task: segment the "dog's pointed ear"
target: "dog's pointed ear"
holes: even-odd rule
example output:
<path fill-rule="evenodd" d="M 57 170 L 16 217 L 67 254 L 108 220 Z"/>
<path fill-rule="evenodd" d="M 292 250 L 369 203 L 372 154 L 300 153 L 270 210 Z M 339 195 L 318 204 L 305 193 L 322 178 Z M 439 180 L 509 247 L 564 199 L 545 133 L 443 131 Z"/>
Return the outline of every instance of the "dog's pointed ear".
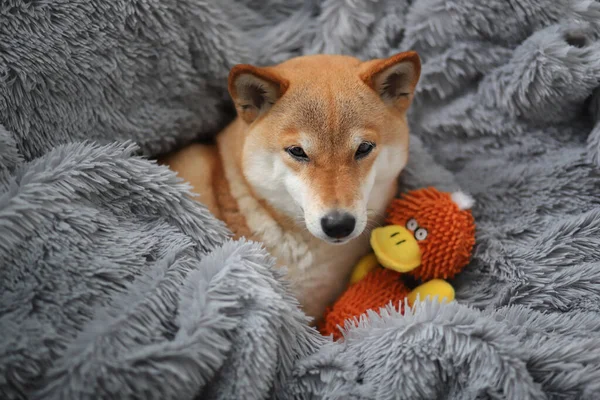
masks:
<path fill-rule="evenodd" d="M 262 68 L 245 64 L 241 64 L 233 67 L 229 74 L 228 87 L 229 92 L 235 104 L 239 116 L 248 123 L 251 123 L 271 108 L 271 106 L 285 93 L 290 83 L 270 68 Z"/>
<path fill-rule="evenodd" d="M 421 66 L 420 58 L 416 52 L 412 51 L 400 53 L 385 59 L 378 59 L 367 61 L 361 64 L 360 71 L 360 78 L 370 87 L 378 93 L 384 102 L 402 111 L 406 111 L 411 104 L 415 89 L 420 78 Z"/>

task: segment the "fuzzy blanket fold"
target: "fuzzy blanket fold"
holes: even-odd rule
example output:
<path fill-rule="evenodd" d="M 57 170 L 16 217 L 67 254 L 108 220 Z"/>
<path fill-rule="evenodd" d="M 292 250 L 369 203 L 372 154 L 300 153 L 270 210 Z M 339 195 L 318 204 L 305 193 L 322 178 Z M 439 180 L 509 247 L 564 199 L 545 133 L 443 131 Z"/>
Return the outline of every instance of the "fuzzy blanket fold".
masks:
<path fill-rule="evenodd" d="M 200 0 L 93 0 L 85 2 L 8 1 L 0 5 L 0 399 L 265 399 L 505 399 L 597 399 L 600 392 L 600 74 L 600 3 L 593 0 L 353 0 L 227 0 L 216 2 Z M 351 54 L 362 58 L 383 57 L 408 49 L 418 50 L 423 60 L 422 78 L 410 119 L 413 136 L 409 165 L 401 178 L 404 190 L 432 185 L 441 190 L 463 189 L 476 197 L 477 245 L 472 263 L 455 282 L 458 302 L 444 306 L 423 302 L 404 316 L 392 310 L 368 316 L 336 343 L 310 329 L 281 272 L 258 243 L 229 240 L 229 231 L 200 204 L 187 197 L 187 187 L 169 171 L 144 158 L 166 152 L 197 137 L 208 138 L 232 117 L 225 90 L 227 70 L 238 61 L 266 65 L 298 55 L 318 52 Z"/>

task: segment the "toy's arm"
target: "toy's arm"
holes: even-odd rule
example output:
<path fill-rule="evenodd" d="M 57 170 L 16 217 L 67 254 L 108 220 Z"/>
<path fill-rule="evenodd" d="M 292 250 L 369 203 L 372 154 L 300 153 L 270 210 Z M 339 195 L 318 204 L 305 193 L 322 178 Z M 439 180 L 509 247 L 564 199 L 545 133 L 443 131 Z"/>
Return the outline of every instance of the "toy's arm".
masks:
<path fill-rule="evenodd" d="M 410 292 L 407 297 L 408 301 L 411 306 L 416 302 L 417 296 L 421 301 L 429 297 L 432 299 L 437 296 L 437 301 L 441 303 L 454 301 L 455 296 L 455 292 L 452 286 L 447 282 L 441 279 L 434 279 L 420 285 Z"/>
<path fill-rule="evenodd" d="M 362 257 L 355 267 L 352 273 L 349 284 L 353 284 L 359 281 L 365 277 L 370 271 L 377 267 L 378 267 L 379 263 L 374 253 L 371 253 L 363 257 Z"/>

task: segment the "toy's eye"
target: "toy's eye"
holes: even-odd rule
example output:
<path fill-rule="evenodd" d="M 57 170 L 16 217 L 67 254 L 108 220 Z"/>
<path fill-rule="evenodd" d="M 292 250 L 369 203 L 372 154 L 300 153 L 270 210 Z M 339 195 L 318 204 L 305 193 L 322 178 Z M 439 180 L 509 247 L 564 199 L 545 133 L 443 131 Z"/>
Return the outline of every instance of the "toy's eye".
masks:
<path fill-rule="evenodd" d="M 428 235 L 428 231 L 427 230 L 423 228 L 420 228 L 415 231 L 415 239 L 418 241 L 422 241 L 426 239 Z"/>
<path fill-rule="evenodd" d="M 418 228 L 418 223 L 415 218 L 412 218 L 407 221 L 406 226 L 407 229 L 413 232 Z"/>

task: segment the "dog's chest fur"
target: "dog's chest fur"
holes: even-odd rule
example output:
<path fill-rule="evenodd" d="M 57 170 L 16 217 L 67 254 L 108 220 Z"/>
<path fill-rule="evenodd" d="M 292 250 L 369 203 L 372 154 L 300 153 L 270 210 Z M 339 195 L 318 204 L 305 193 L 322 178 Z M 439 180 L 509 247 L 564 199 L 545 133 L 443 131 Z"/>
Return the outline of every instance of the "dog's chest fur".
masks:
<path fill-rule="evenodd" d="M 287 275 L 294 291 L 306 314 L 317 318 L 322 315 L 326 307 L 338 297 L 346 286 L 349 274 L 359 259 L 369 251 L 368 232 L 344 245 L 331 245 L 312 236 L 306 228 L 288 229 L 283 227 L 252 193 L 235 162 L 235 157 L 231 152 L 220 151 L 222 163 L 223 179 L 228 183 L 229 195 L 237 204 L 237 209 L 245 221 L 245 227 L 239 224 L 240 218 L 230 220 L 224 215 L 224 219 L 237 236 L 245 236 L 263 243 L 272 256 L 276 257 L 278 265 L 287 267 Z M 375 211 L 377 215 L 383 215 L 387 202 L 385 199 Z M 372 220 L 369 225 L 379 225 L 382 221 Z M 238 235 L 238 230 L 247 234 Z M 225 201 L 217 199 L 219 203 Z"/>

